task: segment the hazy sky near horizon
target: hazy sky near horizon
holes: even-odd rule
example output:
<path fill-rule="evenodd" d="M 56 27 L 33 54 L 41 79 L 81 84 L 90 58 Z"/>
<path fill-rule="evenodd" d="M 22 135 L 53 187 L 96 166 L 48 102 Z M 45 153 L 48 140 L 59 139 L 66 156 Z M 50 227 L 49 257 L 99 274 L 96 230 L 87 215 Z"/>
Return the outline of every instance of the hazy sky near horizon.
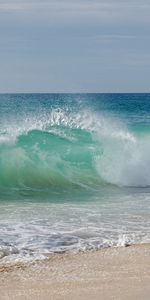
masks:
<path fill-rule="evenodd" d="M 73 0 L 6 0 L 0 1 L 0 92 L 145 92 L 150 92 L 150 0 L 145 0 Z"/>

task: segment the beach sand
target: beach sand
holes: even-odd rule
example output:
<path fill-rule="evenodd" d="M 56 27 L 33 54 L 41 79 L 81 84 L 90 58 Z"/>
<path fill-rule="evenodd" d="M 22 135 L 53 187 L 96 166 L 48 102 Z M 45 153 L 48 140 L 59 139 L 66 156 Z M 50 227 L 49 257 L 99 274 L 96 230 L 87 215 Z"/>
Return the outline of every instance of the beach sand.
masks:
<path fill-rule="evenodd" d="M 29 265 L 24 265 L 18 264 L 14 266 L 0 266 L 0 300 L 7 299 L 15 300 L 22 299 L 20 300 L 38 299 L 43 300 L 52 299 L 57 300 L 61 299 L 70 300 L 81 299 L 92 300 L 107 300 L 111 299 L 120 300 L 150 300 L 150 244 L 145 244 L 141 245 L 136 245 L 123 248 L 111 248 L 84 253 L 74 254 L 53 255 L 47 260 L 43 262 L 39 262 Z"/>

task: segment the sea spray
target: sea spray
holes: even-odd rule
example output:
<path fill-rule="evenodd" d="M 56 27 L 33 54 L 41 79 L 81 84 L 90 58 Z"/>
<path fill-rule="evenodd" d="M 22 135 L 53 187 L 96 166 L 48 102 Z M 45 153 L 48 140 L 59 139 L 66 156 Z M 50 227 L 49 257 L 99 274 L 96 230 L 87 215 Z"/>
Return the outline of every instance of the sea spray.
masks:
<path fill-rule="evenodd" d="M 128 129 L 127 125 L 120 120 L 101 112 L 94 112 L 92 109 L 76 112 L 65 109 L 58 108 L 56 109 L 51 109 L 48 114 L 33 116 L 30 112 L 29 116 L 21 120 L 21 124 L 17 127 L 16 123 L 5 125 L 5 130 L 1 128 L 0 143 L 0 166 L 1 170 L 0 179 L 0 189 L 7 188 L 29 188 L 27 189 L 37 188 L 68 187 L 94 188 L 98 189 L 104 184 L 112 184 L 120 186 L 150 186 L 150 176 L 149 141 L 149 135 L 144 136 L 136 136 L 136 133 Z"/>

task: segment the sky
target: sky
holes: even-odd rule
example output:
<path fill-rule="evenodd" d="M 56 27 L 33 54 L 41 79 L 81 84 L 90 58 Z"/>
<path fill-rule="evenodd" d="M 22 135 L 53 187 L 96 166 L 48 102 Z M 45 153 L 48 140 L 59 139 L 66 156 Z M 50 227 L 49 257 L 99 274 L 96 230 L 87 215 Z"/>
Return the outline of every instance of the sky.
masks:
<path fill-rule="evenodd" d="M 0 0 L 0 93 L 11 92 L 91 92 L 150 92 L 150 0 L 35 0 Z"/>

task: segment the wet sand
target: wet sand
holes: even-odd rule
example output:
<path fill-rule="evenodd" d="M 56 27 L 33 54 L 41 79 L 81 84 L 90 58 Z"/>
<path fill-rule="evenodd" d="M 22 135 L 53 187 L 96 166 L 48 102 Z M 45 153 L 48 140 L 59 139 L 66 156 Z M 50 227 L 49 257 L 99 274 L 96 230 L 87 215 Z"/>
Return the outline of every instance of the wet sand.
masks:
<path fill-rule="evenodd" d="M 44 262 L 37 262 L 31 265 L 24 265 L 18 264 L 14 266 L 0 266 L 0 300 L 16 300 L 20 299 L 33 300 L 50 300 L 48 299 L 57 300 L 61 299 L 68 300 L 85 300 L 107 300 L 111 299 L 118 300 L 150 300 L 150 244 L 146 244 L 144 245 L 136 245 L 123 248 L 109 248 L 93 252 L 74 254 L 54 255 Z"/>

